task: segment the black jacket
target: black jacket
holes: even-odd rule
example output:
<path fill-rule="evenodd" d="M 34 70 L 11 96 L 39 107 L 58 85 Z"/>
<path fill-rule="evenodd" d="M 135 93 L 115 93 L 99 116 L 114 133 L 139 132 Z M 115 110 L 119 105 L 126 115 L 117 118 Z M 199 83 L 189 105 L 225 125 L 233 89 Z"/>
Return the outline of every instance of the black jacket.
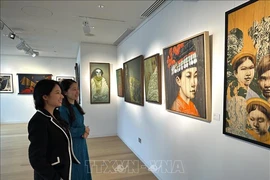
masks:
<path fill-rule="evenodd" d="M 54 119 L 47 110 L 38 110 L 30 120 L 28 124 L 28 138 L 30 142 L 29 149 L 29 159 L 30 163 L 34 170 L 34 180 L 59 180 L 60 178 L 66 180 L 71 180 L 71 175 L 72 161 L 80 165 L 80 163 L 75 156 L 73 152 L 72 145 L 72 139 L 68 129 L 65 125 L 63 120 L 57 118 L 58 120 Z"/>

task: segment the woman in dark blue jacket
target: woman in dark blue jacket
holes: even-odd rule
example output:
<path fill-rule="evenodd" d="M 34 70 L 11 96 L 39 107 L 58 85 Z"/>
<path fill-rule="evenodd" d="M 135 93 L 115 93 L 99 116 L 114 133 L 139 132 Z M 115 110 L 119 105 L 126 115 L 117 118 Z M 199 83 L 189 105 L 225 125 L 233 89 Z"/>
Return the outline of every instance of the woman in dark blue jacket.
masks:
<path fill-rule="evenodd" d="M 72 139 L 66 123 L 60 118 L 59 113 L 55 108 L 61 106 L 63 97 L 59 83 L 55 81 L 51 80 L 41 80 L 36 84 L 33 95 L 34 99 L 35 107 L 37 111 L 30 120 L 28 126 L 29 139 L 30 143 L 29 148 L 29 159 L 30 163 L 34 170 L 34 180 L 61 180 L 59 179 L 67 180 L 71 180 L 72 161 L 75 163 L 80 164 L 73 152 L 72 145 Z"/>

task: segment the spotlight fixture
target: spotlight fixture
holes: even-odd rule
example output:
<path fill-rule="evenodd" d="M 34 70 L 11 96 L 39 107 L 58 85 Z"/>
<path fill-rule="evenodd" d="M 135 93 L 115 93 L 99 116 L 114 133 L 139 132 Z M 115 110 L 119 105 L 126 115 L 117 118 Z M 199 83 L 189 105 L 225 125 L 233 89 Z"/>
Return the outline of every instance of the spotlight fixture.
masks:
<path fill-rule="evenodd" d="M 2 31 L 5 25 L 10 31 L 10 32 L 8 36 L 10 38 L 14 40 L 15 38 L 16 36 L 16 38 L 21 40 L 19 44 L 15 47 L 19 50 L 23 50 L 26 54 L 30 54 L 33 57 L 35 57 L 39 55 L 39 52 L 33 50 L 25 41 L 25 40 L 20 37 L 14 33 L 14 31 L 9 27 L 7 25 L 1 18 L 0 20 L 0 28 Z"/>
<path fill-rule="evenodd" d="M 15 33 L 11 32 L 9 34 L 9 38 L 14 40 L 16 36 Z"/>
<path fill-rule="evenodd" d="M 23 50 L 26 54 L 32 55 L 30 56 L 35 57 L 39 55 L 39 52 L 35 51 L 22 39 L 21 38 L 21 42 L 15 47 L 19 50 Z"/>
<path fill-rule="evenodd" d="M 93 36 L 95 35 L 91 33 L 91 27 L 89 26 L 89 22 L 87 21 L 83 21 L 83 31 L 86 36 Z M 92 28 L 94 28 L 93 26 Z"/>

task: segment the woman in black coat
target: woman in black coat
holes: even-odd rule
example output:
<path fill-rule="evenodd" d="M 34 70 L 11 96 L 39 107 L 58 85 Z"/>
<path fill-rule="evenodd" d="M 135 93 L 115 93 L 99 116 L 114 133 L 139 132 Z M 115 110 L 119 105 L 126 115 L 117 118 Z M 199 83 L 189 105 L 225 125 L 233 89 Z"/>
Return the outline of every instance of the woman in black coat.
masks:
<path fill-rule="evenodd" d="M 38 82 L 35 87 L 33 96 L 34 98 L 35 107 L 37 111 L 30 120 L 28 126 L 29 139 L 30 143 L 29 148 L 29 159 L 30 163 L 34 170 L 34 180 L 71 180 L 71 175 L 72 161 L 79 164 L 80 163 L 75 156 L 73 152 L 72 145 L 72 139 L 67 125 L 65 121 L 61 120 L 58 110 L 55 109 L 60 106 L 61 106 L 63 97 L 60 86 L 58 82 L 53 80 L 49 80 L 45 79 Z"/>

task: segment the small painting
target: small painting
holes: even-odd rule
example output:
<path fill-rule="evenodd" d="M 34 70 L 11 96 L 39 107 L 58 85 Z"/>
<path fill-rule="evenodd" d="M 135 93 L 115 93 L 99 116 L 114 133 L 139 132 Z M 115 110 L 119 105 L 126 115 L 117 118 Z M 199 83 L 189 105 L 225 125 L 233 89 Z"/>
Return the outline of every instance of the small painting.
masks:
<path fill-rule="evenodd" d="M 13 93 L 13 78 L 12 74 L 7 74 L 1 73 L 0 76 L 0 93 Z"/>
<path fill-rule="evenodd" d="M 124 97 L 125 101 L 131 103 L 143 106 L 144 104 L 144 98 L 143 87 L 144 89 L 143 78 L 144 68 L 143 59 L 144 59 L 142 55 L 139 56 L 128 61 L 124 63 Z"/>
<path fill-rule="evenodd" d="M 90 100 L 91 104 L 97 104 L 106 103 L 110 103 L 110 64 L 108 63 L 96 63 L 90 62 Z"/>
<path fill-rule="evenodd" d="M 144 68 L 145 86 L 145 91 L 146 101 L 156 103 L 161 104 L 161 68 L 160 55 L 158 54 L 156 54 L 152 56 L 144 59 Z"/>
<path fill-rule="evenodd" d="M 56 81 L 60 82 L 65 79 L 71 79 L 75 81 L 75 77 L 73 76 L 56 76 Z"/>
<path fill-rule="evenodd" d="M 17 94 L 33 94 L 34 88 L 37 82 L 43 79 L 52 79 L 52 74 L 17 74 L 18 76 L 19 89 L 19 93 Z"/>
<path fill-rule="evenodd" d="M 117 88 L 117 93 L 119 97 L 124 97 L 124 92 L 123 94 L 124 89 L 123 84 L 123 69 L 121 68 L 119 69 L 117 69 L 116 72 Z"/>

